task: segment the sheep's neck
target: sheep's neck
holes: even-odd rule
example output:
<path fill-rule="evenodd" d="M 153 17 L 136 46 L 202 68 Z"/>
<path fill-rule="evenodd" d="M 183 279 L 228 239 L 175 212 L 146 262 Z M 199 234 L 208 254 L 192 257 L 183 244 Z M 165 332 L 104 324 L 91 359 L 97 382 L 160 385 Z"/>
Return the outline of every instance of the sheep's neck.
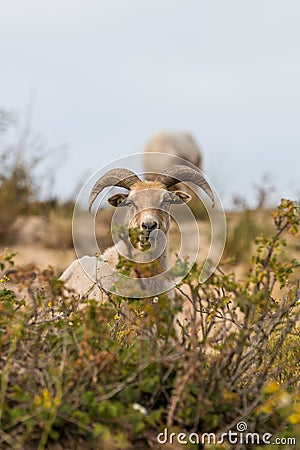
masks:
<path fill-rule="evenodd" d="M 137 261 L 132 250 L 132 244 L 126 239 L 122 239 L 123 243 L 122 248 L 126 251 L 122 254 L 126 255 L 127 254 L 130 260 L 136 262 L 132 262 L 132 268 L 138 278 L 151 277 L 165 272 L 168 268 L 168 264 L 169 256 L 168 247 L 169 246 L 165 245 L 161 253 L 155 259 L 155 253 L 152 260 L 150 252 L 150 260 L 148 251 L 152 252 L 151 251 L 151 246 L 146 249 L 144 248 L 145 259 L 144 262 L 142 257 L 140 261 Z M 140 254 L 138 255 L 143 255 L 143 250 Z M 123 247 L 125 243 L 125 248 Z M 140 246 L 140 250 L 142 249 Z M 149 262 L 146 261 L 149 260 Z"/>
<path fill-rule="evenodd" d="M 168 249 L 166 246 L 165 249 L 157 260 L 161 269 L 161 273 L 166 271 L 168 269 L 168 265 L 169 255 Z"/>
<path fill-rule="evenodd" d="M 158 258 L 153 261 L 147 263 L 147 262 L 140 263 L 136 261 L 133 265 L 134 270 L 138 278 L 143 278 L 152 277 L 159 274 L 164 273 L 168 268 L 168 250 L 166 247 L 164 250 Z"/>

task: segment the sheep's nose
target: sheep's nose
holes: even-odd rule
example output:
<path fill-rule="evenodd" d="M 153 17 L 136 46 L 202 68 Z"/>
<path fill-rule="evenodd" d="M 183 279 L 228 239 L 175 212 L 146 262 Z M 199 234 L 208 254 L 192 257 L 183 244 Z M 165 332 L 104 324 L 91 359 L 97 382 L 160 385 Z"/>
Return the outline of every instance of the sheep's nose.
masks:
<path fill-rule="evenodd" d="M 147 231 L 150 232 L 157 228 L 157 224 L 158 225 L 156 221 L 149 220 L 142 222 L 142 228 Z"/>

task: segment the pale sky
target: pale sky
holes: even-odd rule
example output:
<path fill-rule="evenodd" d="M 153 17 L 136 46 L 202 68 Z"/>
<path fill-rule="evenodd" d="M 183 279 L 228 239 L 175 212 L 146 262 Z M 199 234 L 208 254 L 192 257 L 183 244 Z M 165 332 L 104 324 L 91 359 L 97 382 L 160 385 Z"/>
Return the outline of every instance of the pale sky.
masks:
<path fill-rule="evenodd" d="M 79 183 L 95 171 L 118 158 L 142 151 L 146 139 L 158 129 L 187 130 L 193 134 L 203 149 L 205 172 L 215 185 L 225 205 L 229 206 L 234 194 L 244 195 L 250 202 L 254 196 L 253 184 L 258 183 L 267 172 L 276 188 L 275 200 L 285 196 L 300 199 L 300 135 L 300 0 L 108 0 L 70 0 L 48 2 L 39 0 L 0 0 L 0 107 L 17 111 L 21 122 L 29 103 L 33 98 L 32 131 L 42 135 L 48 147 L 67 146 L 67 150 L 57 168 L 54 193 L 64 200 L 74 193 Z"/>

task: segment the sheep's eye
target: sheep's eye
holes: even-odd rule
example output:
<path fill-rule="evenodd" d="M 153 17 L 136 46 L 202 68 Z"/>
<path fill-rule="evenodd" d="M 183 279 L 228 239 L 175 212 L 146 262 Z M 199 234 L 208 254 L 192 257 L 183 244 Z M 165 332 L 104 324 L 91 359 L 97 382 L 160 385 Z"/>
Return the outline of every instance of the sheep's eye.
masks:
<path fill-rule="evenodd" d="M 123 198 L 118 198 L 117 201 L 117 206 L 123 206 L 125 202 Z"/>

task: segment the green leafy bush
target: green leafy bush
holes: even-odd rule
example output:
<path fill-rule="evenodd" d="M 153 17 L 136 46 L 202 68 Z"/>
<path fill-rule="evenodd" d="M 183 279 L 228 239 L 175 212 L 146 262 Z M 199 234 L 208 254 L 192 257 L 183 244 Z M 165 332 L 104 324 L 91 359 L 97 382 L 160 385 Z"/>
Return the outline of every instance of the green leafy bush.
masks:
<path fill-rule="evenodd" d="M 155 299 L 127 300 L 113 295 L 102 305 L 87 299 L 84 305 L 55 278 L 52 270 L 20 273 L 10 267 L 14 258 L 7 253 L 1 256 L 0 327 L 1 364 L 0 405 L 0 447 L 15 449 L 55 449 L 58 443 L 65 449 L 119 449 L 200 448 L 192 444 L 165 446 L 157 443 L 157 435 L 167 428 L 169 433 L 221 433 L 234 428 L 239 421 L 246 421 L 249 432 L 270 433 L 275 437 L 300 439 L 299 376 L 299 286 L 291 282 L 294 273 L 300 267 L 296 261 L 282 258 L 286 232 L 295 236 L 299 226 L 299 208 L 291 201 L 283 200 L 273 215 L 275 229 L 272 238 L 258 237 L 251 269 L 244 281 L 238 283 L 233 274 L 225 274 L 219 269 L 202 285 L 197 281 L 202 268 L 195 265 L 177 290 L 178 294 L 172 303 L 164 294 Z M 236 449 L 251 449 L 259 446 L 241 443 Z M 12 280 L 21 282 L 23 289 L 20 293 Z M 227 448 L 205 444 L 203 448 Z M 271 447 L 281 448 L 279 444 Z"/>

